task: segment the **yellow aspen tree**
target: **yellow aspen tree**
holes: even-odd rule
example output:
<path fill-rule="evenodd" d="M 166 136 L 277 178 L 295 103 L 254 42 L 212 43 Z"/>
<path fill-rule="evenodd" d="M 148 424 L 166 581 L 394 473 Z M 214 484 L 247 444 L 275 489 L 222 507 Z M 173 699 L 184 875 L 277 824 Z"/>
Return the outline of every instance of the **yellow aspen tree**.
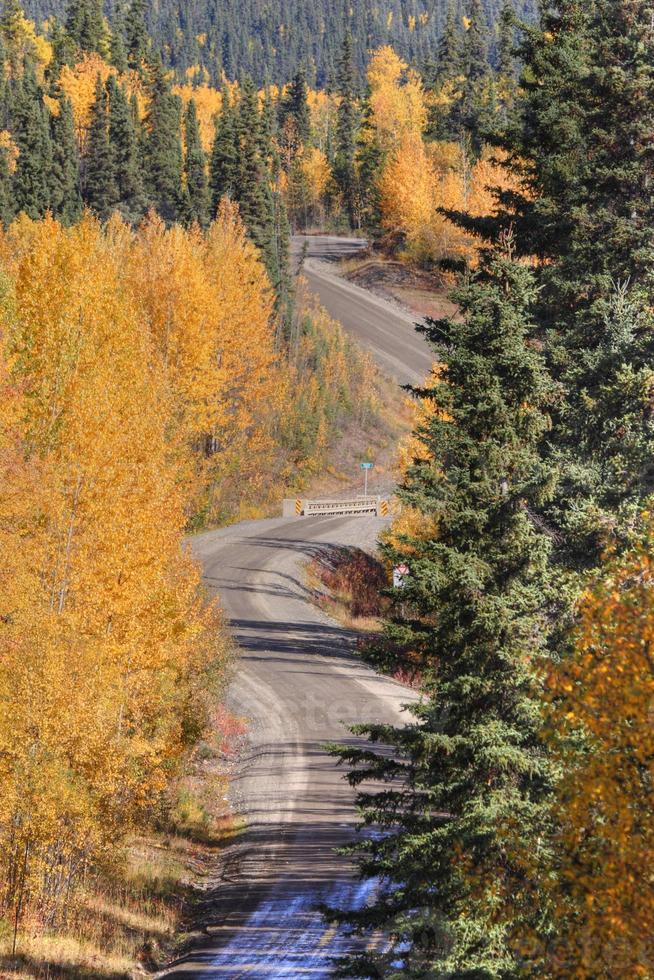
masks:
<path fill-rule="evenodd" d="M 408 134 L 412 137 L 422 136 L 427 122 L 427 109 L 421 79 L 388 45 L 373 52 L 367 72 L 367 78 L 370 89 L 370 104 L 372 111 L 372 121 L 381 149 L 386 151 L 396 147 Z"/>
<path fill-rule="evenodd" d="M 311 124 L 311 131 L 313 140 L 318 149 L 327 154 L 331 144 L 336 127 L 337 113 L 337 104 L 335 96 L 329 94 L 321 90 L 308 89 L 307 95 Z"/>
<path fill-rule="evenodd" d="M 654 525 L 650 522 L 646 537 L 625 559 L 608 558 L 598 583 L 583 597 L 574 655 L 559 665 L 552 678 L 552 720 L 561 750 L 562 775 L 555 818 L 559 830 L 551 866 L 543 870 L 548 883 L 557 929 L 556 939 L 539 948 L 545 975 L 556 977 L 603 978 L 651 976 L 654 956 L 651 921 L 654 894 L 654 751 L 652 747 L 652 723 L 654 712 Z"/>
<path fill-rule="evenodd" d="M 409 256 L 416 261 L 423 262 L 436 255 L 438 244 L 434 234 L 434 174 L 420 134 L 407 132 L 390 156 L 380 178 L 379 184 L 382 225 L 386 232 L 398 240 L 405 239 Z"/>
<path fill-rule="evenodd" d="M 104 84 L 111 75 L 119 77 L 129 96 L 136 95 L 140 116 L 144 115 L 146 95 L 143 81 L 136 71 L 129 71 L 119 76 L 117 70 L 112 66 L 97 52 L 86 52 L 78 63 L 71 66 L 63 64 L 59 78 L 59 85 L 71 101 L 76 131 L 80 148 L 84 149 L 91 118 L 92 107 L 95 100 L 95 91 L 98 75 Z"/>
<path fill-rule="evenodd" d="M 302 154 L 301 161 L 301 167 L 308 196 L 308 210 L 313 222 L 321 223 L 324 219 L 324 214 L 326 195 L 332 179 L 332 171 L 326 155 L 322 150 L 316 147 L 307 147 Z"/>
<path fill-rule="evenodd" d="M 201 140 L 204 151 L 208 154 L 211 150 L 215 135 L 214 119 L 220 111 L 222 103 L 222 96 L 221 92 L 205 83 L 195 86 L 190 84 L 173 86 L 173 93 L 180 97 L 185 108 L 191 98 L 195 101 Z"/>
<path fill-rule="evenodd" d="M 255 247 L 248 241 L 235 206 L 225 202 L 206 236 L 177 227 L 167 229 L 159 219 L 152 216 L 135 237 L 127 267 L 133 293 L 151 337 L 154 362 L 166 385 L 173 419 L 182 443 L 195 450 L 196 492 L 207 496 L 203 506 L 215 515 L 227 513 L 239 495 L 251 494 L 269 479 L 276 447 L 273 431 L 287 394 L 284 374 L 274 347 L 273 299 L 267 276 Z"/>
<path fill-rule="evenodd" d="M 16 296 L 12 314 L 3 316 L 12 381 L 23 391 L 22 441 L 29 459 L 39 462 L 44 500 L 31 526 L 21 528 L 9 505 L 17 493 L 12 475 L 3 486 L 0 515 L 9 510 L 6 535 L 19 534 L 30 547 L 33 578 L 30 608 L 10 619 L 10 629 L 0 629 L 0 686 L 3 692 L 0 737 L 11 745 L 0 772 L 8 803 L 0 821 L 11 876 L 22 860 L 22 879 L 43 906 L 60 902 L 64 886 L 87 865 L 111 855 L 126 832 L 154 806 L 186 747 L 189 733 L 202 724 L 201 672 L 215 656 L 213 615 L 200 599 L 198 570 L 182 552 L 186 512 L 177 448 L 168 441 L 166 394 L 153 367 L 148 331 L 143 328 L 124 269 L 126 236 L 104 234 L 99 224 L 89 217 L 68 231 L 49 218 L 37 224 L 21 218 L 1 245 Z M 18 908 L 18 891 L 10 900 Z"/>
<path fill-rule="evenodd" d="M 207 233 L 205 244 L 206 271 L 214 290 L 214 318 L 212 324 L 214 370 L 220 393 L 215 403 L 207 447 L 214 480 L 229 494 L 253 491 L 266 482 L 266 470 L 276 453 L 275 427 L 289 397 L 285 372 L 279 362 L 273 329 L 273 298 L 267 274 L 256 249 L 247 238 L 236 207 L 224 200 L 217 218 Z"/>

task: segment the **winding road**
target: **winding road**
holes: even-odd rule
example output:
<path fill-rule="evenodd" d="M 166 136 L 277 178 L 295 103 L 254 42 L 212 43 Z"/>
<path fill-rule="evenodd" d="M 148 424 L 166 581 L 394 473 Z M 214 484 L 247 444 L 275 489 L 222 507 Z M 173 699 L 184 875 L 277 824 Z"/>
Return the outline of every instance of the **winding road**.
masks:
<path fill-rule="evenodd" d="M 373 886 L 356 878 L 349 862 L 334 850 L 352 839 L 356 817 L 352 794 L 336 764 L 324 751 L 324 742 L 353 740 L 348 727 L 361 720 L 400 722 L 407 718 L 401 706 L 412 699 L 407 689 L 373 672 L 353 655 L 355 636 L 326 617 L 309 601 L 301 565 L 325 545 L 372 545 L 385 522 L 375 518 L 319 518 L 252 521 L 193 538 L 193 551 L 203 566 L 206 586 L 219 595 L 242 652 L 229 696 L 231 710 L 249 721 L 248 745 L 232 783 L 231 804 L 244 821 L 245 830 L 224 854 L 222 880 L 208 897 L 212 919 L 205 940 L 164 974 L 176 978 L 314 978 L 329 978 L 334 960 L 362 942 L 327 924 L 317 909 L 321 903 L 358 907 L 365 903 Z M 376 357 L 381 367 L 401 383 L 422 379 L 432 362 L 423 341 L 414 334 L 410 316 L 339 279 L 325 260 L 361 246 L 355 240 L 309 239 L 305 269 L 309 282 L 331 314 Z"/>
<path fill-rule="evenodd" d="M 368 350 L 384 373 L 401 384 L 422 382 L 432 366 L 433 357 L 424 340 L 415 330 L 416 317 L 338 275 L 334 266 L 334 259 L 354 256 L 366 243 L 361 239 L 344 239 L 327 236 L 296 236 L 293 242 L 295 254 L 304 256 L 303 272 L 311 291 L 317 296 L 333 318 L 340 321 L 349 334 L 364 348 Z"/>

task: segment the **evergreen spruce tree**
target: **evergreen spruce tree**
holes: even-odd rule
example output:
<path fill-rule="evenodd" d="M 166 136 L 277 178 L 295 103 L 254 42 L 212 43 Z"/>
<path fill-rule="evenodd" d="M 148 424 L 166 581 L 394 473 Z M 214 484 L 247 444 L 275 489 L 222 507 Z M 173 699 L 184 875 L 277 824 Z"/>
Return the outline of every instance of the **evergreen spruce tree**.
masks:
<path fill-rule="evenodd" d="M 11 78 L 16 79 L 20 77 L 24 55 L 21 39 L 22 26 L 24 15 L 19 0 L 4 0 L 0 17 L 0 34 L 9 64 Z"/>
<path fill-rule="evenodd" d="M 487 74 L 489 69 L 488 60 L 488 30 L 483 6 L 481 0 L 471 0 L 469 12 L 469 25 L 465 36 L 464 61 L 466 76 L 470 82 L 476 82 Z"/>
<path fill-rule="evenodd" d="M 66 29 L 69 36 L 82 51 L 91 51 L 102 52 L 105 41 L 105 33 L 102 8 L 102 0 L 70 0 L 66 20 Z"/>
<path fill-rule="evenodd" d="M 278 137 L 279 127 L 274 97 L 270 86 L 267 82 L 264 88 L 264 96 L 261 109 L 261 128 L 262 138 L 269 152 L 276 138 Z"/>
<path fill-rule="evenodd" d="M 283 198 L 278 191 L 273 191 L 272 196 L 272 238 L 270 251 L 271 255 L 268 265 L 272 285 L 275 292 L 275 305 L 282 336 L 289 339 L 293 313 L 293 280 L 290 265 L 290 228 L 286 206 Z"/>
<path fill-rule="evenodd" d="M 541 137 L 556 154 L 554 161 L 546 158 L 545 144 L 537 150 L 538 200 L 527 212 L 531 225 L 545 216 L 545 227 L 533 231 L 542 251 L 552 257 L 551 268 L 542 269 L 543 317 L 550 330 L 553 370 L 567 394 L 556 428 L 557 454 L 565 462 L 554 520 L 563 533 L 574 567 L 596 564 L 607 533 L 621 540 L 636 526 L 644 500 L 654 489 L 654 428 L 650 404 L 650 374 L 654 356 L 654 202 L 651 193 L 654 159 L 650 136 L 654 118 L 654 24 L 651 5 L 643 0 L 599 0 L 579 11 L 571 3 L 547 4 L 541 35 L 530 36 L 526 55 L 538 71 L 550 104 L 547 113 L 542 94 L 528 87 L 524 146 Z M 566 133 L 558 120 L 546 131 L 552 112 L 569 112 L 575 123 Z M 575 67 L 566 64 L 571 48 L 581 55 Z M 560 222 L 561 233 L 557 240 L 555 225 Z"/>
<path fill-rule="evenodd" d="M 348 30 L 344 37 L 342 52 L 338 70 L 336 91 L 339 97 L 336 137 L 335 155 L 333 169 L 335 183 L 342 196 L 350 227 L 355 228 L 359 223 L 358 191 L 355 161 L 358 120 L 351 35 Z"/>
<path fill-rule="evenodd" d="M 216 116 L 215 127 L 215 135 L 210 162 L 210 186 L 212 214 L 216 214 L 221 199 L 225 196 L 234 198 L 236 190 L 238 148 L 237 141 L 237 127 L 236 112 L 230 97 L 229 89 L 225 86 L 222 93 L 221 112 Z"/>
<path fill-rule="evenodd" d="M 540 455 L 552 392 L 542 353 L 529 341 L 534 328 L 530 314 L 537 297 L 532 271 L 514 260 L 512 234 L 506 234 L 498 247 L 484 254 L 479 273 L 455 293 L 461 317 L 429 323 L 425 330 L 441 369 L 424 391 L 438 407 L 417 431 L 427 456 L 410 467 L 399 497 L 439 528 L 433 538 L 411 537 L 384 550 L 390 563 L 406 562 L 411 570 L 397 602 L 397 615 L 388 637 L 421 656 L 425 698 L 408 727 L 366 726 L 357 730 L 394 751 L 344 748 L 338 751 L 353 767 L 349 780 L 360 787 L 370 779 L 386 781 L 385 788 L 360 792 L 365 824 L 381 831 L 354 847 L 364 873 L 386 882 L 371 906 L 340 917 L 367 929 L 381 928 L 392 940 L 388 953 L 367 954 L 348 967 L 347 976 L 484 978 L 511 977 L 519 972 L 511 933 L 538 919 L 538 906 L 513 904 L 525 871 L 505 848 L 507 829 L 518 826 L 525 849 L 536 848 L 544 824 L 551 773 L 540 740 L 541 659 L 546 657 L 549 541 L 533 517 L 551 491 L 551 476 Z M 506 905 L 511 905 L 510 927 L 505 920 Z"/>
<path fill-rule="evenodd" d="M 9 80 L 7 76 L 6 59 L 6 47 L 0 33 L 0 130 L 10 130 L 11 126 L 12 105 L 13 101 L 12 92 Z"/>
<path fill-rule="evenodd" d="M 21 79 L 16 83 L 12 96 L 12 134 L 18 150 L 18 156 L 12 182 L 12 192 L 15 213 L 24 212 L 34 219 L 42 217 L 50 205 L 50 176 L 52 169 L 52 144 L 50 134 L 50 115 L 43 98 L 44 92 L 37 80 L 33 63 L 25 61 Z"/>
<path fill-rule="evenodd" d="M 457 14 L 457 8 L 455 0 L 449 0 L 444 28 L 439 41 L 437 63 L 437 81 L 441 83 L 455 79 L 464 73 L 464 65 L 463 42 L 461 27 Z"/>
<path fill-rule="evenodd" d="M 12 196 L 12 183 L 10 171 L 10 163 L 7 148 L 3 147 L 0 150 L 0 226 L 6 226 L 11 220 L 14 214 Z M 3 41 L 0 34 L 0 130 L 9 130 L 9 125 L 11 113 L 11 93 L 6 73 L 5 60 L 6 53 Z"/>
<path fill-rule="evenodd" d="M 500 77 L 508 79 L 514 79 L 516 75 L 516 59 L 515 55 L 516 39 L 516 17 L 512 0 L 504 0 L 499 21 L 497 55 L 497 71 Z"/>
<path fill-rule="evenodd" d="M 125 42 L 123 31 L 120 22 L 114 22 L 110 42 L 110 57 L 111 63 L 117 70 L 121 74 L 125 73 L 129 67 Z"/>
<path fill-rule="evenodd" d="M 83 172 L 83 195 L 85 203 L 102 219 L 106 219 L 117 204 L 119 197 L 116 179 L 114 150 L 109 138 L 109 117 L 107 92 L 99 74 L 96 80 L 95 97 L 92 109 Z"/>
<path fill-rule="evenodd" d="M 518 65 L 516 53 L 516 16 L 511 0 L 505 0 L 500 16 L 498 31 L 496 80 L 497 94 L 498 124 L 495 128 L 507 128 L 509 112 L 516 102 L 518 94 Z"/>
<path fill-rule="evenodd" d="M 356 165 L 362 205 L 362 222 L 368 234 L 378 235 L 381 227 L 381 204 L 379 188 L 379 178 L 384 162 L 384 155 L 379 139 L 377 129 L 373 124 L 370 103 L 366 100 L 362 118 L 362 123 L 357 138 Z"/>
<path fill-rule="evenodd" d="M 426 77 L 426 83 L 429 88 L 445 93 L 445 99 L 437 98 L 431 100 L 428 106 L 427 136 L 435 140 L 455 140 L 461 137 L 463 130 L 463 103 L 465 92 L 465 68 L 464 41 L 458 7 L 454 0 L 449 1 L 443 32 L 439 40 L 437 63 L 432 78 Z"/>
<path fill-rule="evenodd" d="M 150 87 L 150 102 L 146 123 L 147 133 L 147 164 L 146 185 L 149 198 L 166 221 L 173 222 L 181 218 L 183 207 L 182 174 L 183 168 L 181 137 L 181 104 L 179 98 L 173 94 L 160 62 L 156 62 L 151 68 Z"/>
<path fill-rule="evenodd" d="M 125 19 L 125 45 L 129 67 L 140 70 L 148 53 L 149 44 L 145 21 L 145 0 L 131 0 Z"/>
<path fill-rule="evenodd" d="M 14 215 L 12 195 L 12 182 L 10 170 L 10 162 L 7 148 L 3 147 L 0 151 L 0 224 L 5 226 L 10 222 Z M 6 57 L 6 50 L 0 33 L 0 130 L 9 131 L 12 105 L 12 95 L 7 76 L 5 63 Z"/>
<path fill-rule="evenodd" d="M 550 0 L 542 5 L 541 25 L 528 31 L 522 52 L 525 63 L 522 119 L 510 124 L 502 144 L 527 181 L 528 194 L 499 194 L 499 213 L 482 221 L 459 216 L 460 224 L 492 238 L 511 213 L 522 254 L 540 259 L 535 271 L 537 301 L 532 303 L 538 339 L 555 386 L 551 428 L 541 447 L 544 464 L 556 474 L 552 498 L 528 500 L 525 507 L 552 543 L 549 574 L 556 590 L 557 616 L 547 642 L 558 658 L 567 654 L 575 606 L 589 569 L 597 567 L 607 542 L 619 553 L 640 531 L 640 514 L 654 486 L 654 423 L 651 410 L 651 366 L 654 359 L 654 203 L 650 192 L 654 159 L 650 136 L 654 122 L 651 96 L 654 89 L 654 25 L 649 4 L 640 0 L 595 0 L 587 5 L 570 0 Z M 513 976 L 526 974 L 511 958 L 487 960 L 488 942 L 499 936 L 501 948 L 510 953 L 509 933 L 521 931 L 528 898 L 544 918 L 535 928 L 547 932 L 547 917 L 537 895 L 538 857 L 547 851 L 547 833 L 539 833 L 537 846 L 530 824 L 515 806 L 518 816 L 504 852 L 483 868 L 465 858 L 460 864 L 461 880 L 475 886 L 475 909 L 458 908 L 455 894 L 448 899 L 461 927 L 478 943 L 474 957 L 450 955 L 444 962 L 445 976 Z M 407 762 L 411 785 L 425 786 L 428 813 L 441 810 L 441 771 L 423 768 L 432 744 L 422 739 L 409 745 Z M 515 879 L 512 897 L 504 908 L 506 890 L 485 891 L 503 878 L 516 837 L 524 855 L 533 852 L 532 881 Z M 424 860 L 405 866 L 398 893 L 421 872 L 438 895 L 448 896 L 448 883 L 430 875 L 430 854 L 425 850 Z M 391 854 L 390 838 L 368 867 L 380 869 Z M 395 856 L 415 853 L 400 832 Z M 476 925 L 492 916 L 484 942 Z M 385 818 L 393 809 L 386 801 L 378 808 Z M 413 895 L 410 908 L 420 908 L 420 897 Z M 440 629 L 444 596 L 436 612 Z M 456 929 L 453 952 L 461 948 Z M 535 629 L 534 636 L 541 643 L 543 629 Z M 402 829 L 411 822 L 399 813 Z M 414 815 L 413 795 L 407 814 Z M 442 448 L 434 459 L 444 460 Z"/>
<path fill-rule="evenodd" d="M 24 14 L 19 0 L 4 0 L 0 17 L 0 31 L 7 48 L 18 41 L 20 34 L 21 25 Z"/>
<path fill-rule="evenodd" d="M 12 180 L 10 170 L 10 162 L 7 148 L 3 147 L 0 150 L 0 226 L 7 226 L 14 216 L 14 207 L 12 193 Z M 5 60 L 6 53 L 3 40 L 0 34 L 0 130 L 9 130 L 12 105 L 11 92 L 6 73 Z"/>
<path fill-rule="evenodd" d="M 239 203 L 241 216 L 250 237 L 263 253 L 271 278 L 275 277 L 275 261 L 273 237 L 273 202 L 270 187 L 270 176 L 261 155 L 260 134 L 260 121 L 257 92 L 251 79 L 247 77 L 242 81 L 237 121 L 238 151 L 234 197 Z"/>
<path fill-rule="evenodd" d="M 302 143 L 306 143 L 310 135 L 310 119 L 306 78 L 305 71 L 301 69 L 295 74 L 281 105 L 281 123 L 288 117 L 293 119 L 298 140 Z"/>
<path fill-rule="evenodd" d="M 46 70 L 47 79 L 57 82 L 62 68 L 65 64 L 71 65 L 75 62 L 77 51 L 76 43 L 58 19 L 54 18 L 51 26 L 49 39 L 52 49 L 52 59 Z"/>
<path fill-rule="evenodd" d="M 192 223 L 197 222 L 202 228 L 207 225 L 209 218 L 209 191 L 206 167 L 206 159 L 201 141 L 195 101 L 191 98 L 187 106 L 184 118 L 185 144 L 184 170 L 185 184 L 185 214 L 187 222 Z"/>
<path fill-rule="evenodd" d="M 465 36 L 464 55 L 465 83 L 463 92 L 462 115 L 464 126 L 478 146 L 483 141 L 482 124 L 484 113 L 484 104 L 485 87 L 489 79 L 490 69 L 488 58 L 488 29 L 481 0 L 471 0 L 469 12 L 469 25 Z"/>
<path fill-rule="evenodd" d="M 144 214 L 147 205 L 145 197 L 134 109 L 129 100 L 123 86 L 119 84 L 114 76 L 108 76 L 107 87 L 109 105 L 108 128 L 117 194 L 117 203 L 126 219 L 134 223 Z"/>
<path fill-rule="evenodd" d="M 12 197 L 12 185 L 7 151 L 4 147 L 0 147 L 0 225 L 6 227 L 11 221 L 14 216 L 14 211 Z"/>
<path fill-rule="evenodd" d="M 67 96 L 62 92 L 58 92 L 59 112 L 52 117 L 51 125 L 52 139 L 52 168 L 50 176 L 50 206 L 54 216 L 67 226 L 73 224 L 81 218 L 82 206 L 79 171 L 79 162 L 72 104 Z"/>
<path fill-rule="evenodd" d="M 503 207 L 510 211 L 522 252 L 539 257 L 539 319 L 549 354 L 550 369 L 562 392 L 559 411 L 554 415 L 550 449 L 561 473 L 558 495 L 545 516 L 560 543 L 555 556 L 564 569 L 593 568 L 609 534 L 617 545 L 636 526 L 643 501 L 654 490 L 654 447 L 648 376 L 654 357 L 654 332 L 651 311 L 654 307 L 654 200 L 651 195 L 654 161 L 649 135 L 654 125 L 654 26 L 646 0 L 595 0 L 589 4 L 549 0 L 543 6 L 540 26 L 528 31 L 521 52 L 524 63 L 522 120 L 510 126 L 501 144 L 514 160 L 530 160 L 524 171 L 529 193 L 500 195 L 498 217 L 479 221 L 458 216 L 462 225 L 491 237 L 504 218 Z"/>

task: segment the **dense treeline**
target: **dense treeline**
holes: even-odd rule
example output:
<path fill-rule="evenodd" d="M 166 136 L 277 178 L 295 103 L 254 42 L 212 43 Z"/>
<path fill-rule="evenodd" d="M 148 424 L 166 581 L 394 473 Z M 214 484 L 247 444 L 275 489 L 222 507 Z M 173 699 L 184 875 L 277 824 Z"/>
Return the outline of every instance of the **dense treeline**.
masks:
<path fill-rule="evenodd" d="M 288 329 L 291 300 L 288 251 L 290 229 L 324 226 L 364 229 L 423 263 L 466 256 L 470 242 L 438 209 L 467 207 L 481 214 L 489 201 L 488 185 L 504 178 L 491 161 L 485 144 L 512 106 L 516 93 L 513 11 L 507 2 L 501 11 L 497 67 L 491 65 L 493 42 L 480 0 L 471 0 L 467 18 L 459 20 L 451 6 L 445 39 L 420 76 L 388 46 L 369 53 L 364 95 L 359 92 L 352 36 L 344 35 L 332 93 L 312 89 L 301 69 L 287 86 L 257 89 L 249 77 L 214 88 L 199 77 L 175 86 L 151 48 L 141 11 L 135 6 L 122 38 L 112 33 L 89 0 L 71 0 L 65 25 L 50 24 L 47 37 L 38 34 L 15 0 L 6 0 L 0 24 L 0 216 L 6 225 L 21 211 L 36 219 L 48 211 L 65 224 L 75 223 L 86 206 L 104 221 L 116 211 L 134 225 L 153 207 L 165 221 L 206 228 L 224 196 L 237 203 L 251 239 L 261 249 L 277 298 L 278 310 Z"/>
<path fill-rule="evenodd" d="M 364 0 L 349 4 L 331 3 L 326 0 L 296 0 L 267 4 L 259 0 L 166 0 L 157 4 L 146 4 L 138 0 L 130 7 L 111 0 L 103 7 L 114 32 L 129 41 L 134 22 L 133 9 L 145 20 L 147 30 L 166 65 L 173 68 L 181 79 L 189 69 L 203 68 L 212 84 L 219 84 L 224 73 L 230 80 L 249 73 L 258 85 L 289 82 L 298 69 L 305 69 L 311 83 L 321 88 L 334 82 L 345 32 L 352 34 L 354 59 L 358 78 L 362 76 L 370 49 L 391 44 L 403 58 L 417 65 L 429 61 L 448 26 L 448 0 L 428 3 L 423 0 L 388 0 L 383 6 Z M 39 24 L 56 16 L 63 21 L 67 14 L 66 0 L 27 0 L 26 11 Z M 484 0 L 484 17 L 495 47 L 501 0 Z M 535 0 L 516 0 L 515 9 L 520 16 L 533 16 L 536 8 Z M 460 23 L 467 10 L 465 0 L 453 0 L 453 14 Z M 86 0 L 77 5 L 91 7 L 97 23 L 102 7 L 100 0 Z"/>
<path fill-rule="evenodd" d="M 0 688 L 2 692 L 0 854 L 3 879 L 0 914 L 15 932 L 60 928 L 80 884 L 120 862 L 130 836 L 167 820 L 170 792 L 220 693 L 229 648 L 216 610 L 205 603 L 198 569 L 182 547 L 188 529 L 256 515 L 323 463 L 339 428 L 350 419 L 365 425 L 378 409 L 374 371 L 323 312 L 291 300 L 286 261 L 288 239 L 277 142 L 277 117 L 297 111 L 279 95 L 269 105 L 247 79 L 220 92 L 205 86 L 196 99 L 187 87 L 174 90 L 156 58 L 147 61 L 136 44 L 133 67 L 116 68 L 109 52 L 96 49 L 98 24 L 71 7 L 68 30 L 49 40 L 38 34 L 13 0 L 8 0 L 0 24 L 1 135 L 0 332 Z"/>
<path fill-rule="evenodd" d="M 187 750 L 202 729 L 225 668 L 226 644 L 213 610 L 202 602 L 198 569 L 183 551 L 182 541 L 192 486 L 184 421 L 172 404 L 181 402 L 191 415 L 188 396 L 172 370 L 160 372 L 164 357 L 156 333 L 156 316 L 147 297 L 137 294 L 124 266 L 134 247 L 146 248 L 155 226 L 137 246 L 126 229 L 116 224 L 106 233 L 90 218 L 68 231 L 51 220 L 35 223 L 24 217 L 2 240 L 1 468 L 0 529 L 3 556 L 0 625 L 2 712 L 2 813 L 0 819 L 3 914 L 18 928 L 28 912 L 51 924 L 61 915 L 76 885 L 91 870 L 115 858 L 126 834 L 151 819 Z M 219 251 L 222 229 L 216 231 L 209 252 Z M 165 276 L 165 265 L 153 263 L 153 275 Z"/>
<path fill-rule="evenodd" d="M 104 221 L 115 211 L 134 224 L 152 207 L 167 221 L 207 226 L 225 194 L 238 203 L 250 235 L 263 252 L 271 279 L 280 297 L 287 288 L 288 233 L 284 205 L 274 183 L 273 147 L 256 91 L 247 80 L 239 90 L 231 114 L 224 103 L 219 137 L 207 153 L 201 138 L 196 103 L 191 96 L 184 101 L 173 89 L 156 57 L 151 63 L 136 54 L 132 67 L 120 71 L 99 53 L 86 21 L 75 22 L 76 5 L 71 6 L 68 30 L 57 33 L 51 43 L 36 34 L 15 0 L 7 0 L 0 24 L 0 93 L 4 141 L 0 149 L 0 216 L 5 224 L 22 212 L 35 219 L 49 211 L 66 225 L 78 221 L 85 205 Z"/>
<path fill-rule="evenodd" d="M 384 953 L 368 953 L 346 967 L 346 975 L 374 977 L 619 977 L 652 976 L 652 938 L 645 921 L 652 902 L 651 604 L 652 378 L 654 223 L 651 194 L 654 69 L 651 5 L 637 0 L 549 1 L 522 41 L 523 72 L 515 104 L 492 139 L 506 176 L 483 210 L 447 206 L 442 217 L 480 244 L 454 294 L 461 315 L 425 324 L 438 366 L 416 395 L 422 404 L 399 495 L 408 510 L 385 547 L 389 564 L 406 563 L 410 571 L 376 655 L 387 663 L 407 663 L 422 680 L 423 699 L 408 727 L 366 726 L 370 750 L 343 749 L 372 836 L 353 848 L 364 872 L 385 882 L 373 905 L 345 918 L 364 930 L 382 928 L 391 942 Z M 389 743 L 396 751 L 377 753 L 375 742 Z"/>
<path fill-rule="evenodd" d="M 105 227 L 88 214 L 68 229 L 50 217 L 38 222 L 23 216 L 0 236 L 0 550 L 1 811 L 0 816 L 1 915 L 17 931 L 59 927 L 81 882 L 119 862 L 128 836 L 167 820 L 169 792 L 220 696 L 229 646 L 216 609 L 205 602 L 198 568 L 183 546 L 188 526 L 247 516 L 323 460 L 336 426 L 352 414 L 361 424 L 375 408 L 374 378 L 368 361 L 349 347 L 339 330 L 320 311 L 304 311 L 283 354 L 279 352 L 273 294 L 257 249 L 246 236 L 234 205 L 225 203 L 208 231 L 167 226 L 152 214 L 136 233 L 116 215 Z"/>

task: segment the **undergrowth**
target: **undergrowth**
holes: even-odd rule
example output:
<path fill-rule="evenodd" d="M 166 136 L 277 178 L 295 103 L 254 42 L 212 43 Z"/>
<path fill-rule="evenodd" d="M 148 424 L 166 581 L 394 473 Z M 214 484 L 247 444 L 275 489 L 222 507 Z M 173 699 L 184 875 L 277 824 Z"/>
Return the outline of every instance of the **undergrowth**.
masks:
<path fill-rule="evenodd" d="M 380 621 L 388 607 L 388 601 L 382 592 L 389 587 L 388 574 L 383 564 L 374 556 L 356 547 L 331 547 L 324 549 L 307 564 L 307 576 L 314 593 L 316 603 L 328 614 L 348 627 L 374 632 L 380 628 Z"/>
<path fill-rule="evenodd" d="M 314 600 L 322 610 L 346 627 L 361 632 L 357 645 L 357 651 L 362 659 L 379 671 L 410 687 L 418 687 L 421 679 L 421 667 L 419 657 L 396 638 L 389 619 L 392 615 L 392 603 L 388 593 L 390 582 L 389 571 L 378 558 L 356 547 L 330 547 L 324 549 L 307 564 L 307 581 L 312 589 Z"/>
<path fill-rule="evenodd" d="M 88 872 L 67 897 L 64 909 L 55 917 L 47 917 L 39 907 L 30 907 L 23 916 L 14 947 L 14 922 L 0 918 L 0 977 L 27 978 L 124 980 L 159 970 L 170 959 L 183 934 L 184 921 L 192 915 L 198 880 L 215 866 L 216 851 L 240 830 L 227 804 L 226 762 L 236 753 L 246 731 L 243 721 L 218 705 L 204 739 L 199 742 L 184 772 L 164 798 L 149 832 L 129 838 L 119 859 Z"/>

